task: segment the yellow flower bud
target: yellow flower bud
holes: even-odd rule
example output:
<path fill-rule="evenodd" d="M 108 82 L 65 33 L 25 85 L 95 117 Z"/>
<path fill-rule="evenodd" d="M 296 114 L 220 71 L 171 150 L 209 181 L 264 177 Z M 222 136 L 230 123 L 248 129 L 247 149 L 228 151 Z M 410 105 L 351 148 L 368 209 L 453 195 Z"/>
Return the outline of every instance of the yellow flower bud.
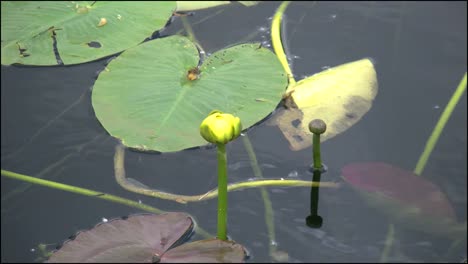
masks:
<path fill-rule="evenodd" d="M 234 116 L 230 114 L 226 114 L 216 110 L 214 110 L 203 120 L 200 126 L 200 133 L 203 138 L 209 142 L 214 143 L 221 143 L 225 144 L 230 141 L 231 141 L 239 136 L 242 129 L 242 126 L 239 118 Z"/>

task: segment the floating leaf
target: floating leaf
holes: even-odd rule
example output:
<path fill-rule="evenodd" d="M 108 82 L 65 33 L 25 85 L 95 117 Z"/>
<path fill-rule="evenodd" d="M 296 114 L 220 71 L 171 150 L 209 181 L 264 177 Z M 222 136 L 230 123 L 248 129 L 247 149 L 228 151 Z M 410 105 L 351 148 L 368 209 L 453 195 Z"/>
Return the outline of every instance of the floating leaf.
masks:
<path fill-rule="evenodd" d="M 176 10 L 177 12 L 181 12 L 197 10 L 215 7 L 217 6 L 226 5 L 231 3 L 231 1 L 177 1 L 177 6 Z"/>
<path fill-rule="evenodd" d="M 236 1 L 177 1 L 177 6 L 176 10 L 177 12 L 181 12 L 197 10 L 215 7 L 218 6 L 230 4 Z M 241 4 L 248 7 L 251 6 L 258 4 L 259 1 L 237 1 Z"/>
<path fill-rule="evenodd" d="M 258 5 L 257 4 L 262 2 L 259 1 L 238 1 L 239 3 L 245 6 L 249 7 L 254 5 Z"/>
<path fill-rule="evenodd" d="M 413 173 L 385 163 L 379 162 L 373 163 L 354 163 L 346 165 L 342 170 L 342 175 L 345 181 L 351 185 L 364 199 L 371 207 L 381 211 L 393 220 L 407 227 L 418 230 L 434 234 L 443 235 L 466 235 L 466 222 L 463 224 L 458 224 L 454 210 L 450 202 L 437 186 L 420 176 Z"/>
<path fill-rule="evenodd" d="M 243 262 L 246 256 L 245 250 L 241 245 L 231 241 L 224 241 L 212 238 L 212 239 L 202 240 L 184 244 L 180 246 L 170 250 L 161 257 L 161 262 L 170 263 L 185 263 L 189 262 L 196 263 L 208 263 L 212 262 L 227 263 L 238 263 Z"/>
<path fill-rule="evenodd" d="M 287 109 L 279 109 L 269 124 L 277 125 L 290 144 L 290 148 L 296 151 L 309 147 L 312 143 L 312 138 L 308 126 L 309 122 L 314 119 L 322 119 L 327 125 L 327 130 L 321 137 L 322 142 L 335 136 L 343 132 L 360 120 L 363 115 L 369 110 L 377 93 L 378 87 L 376 75 L 372 62 L 368 59 L 364 59 L 349 63 L 328 69 L 300 81 L 295 85 L 290 87 L 286 93 L 290 95 L 286 100 Z"/>
<path fill-rule="evenodd" d="M 159 215 L 146 214 L 134 215 L 124 218 L 113 219 L 105 223 L 101 223 L 92 229 L 80 232 L 73 238 L 65 242 L 62 247 L 51 255 L 48 262 L 105 262 L 110 263 L 125 262 L 129 263 L 136 262 L 169 262 L 184 259 L 189 261 L 196 260 L 204 260 L 208 262 L 242 262 L 246 256 L 243 246 L 230 242 L 219 241 L 215 239 L 190 243 L 181 247 L 177 247 L 191 235 L 194 223 L 191 217 L 184 213 L 166 213 Z"/>
<path fill-rule="evenodd" d="M 176 6 L 175 1 L 148 2 L 140 1 L 91 1 L 87 2 L 59 1 L 1 1 L 1 54 L 1 63 L 7 65 L 15 63 L 31 65 L 58 65 L 53 46 L 55 40 L 58 53 L 64 65 L 82 63 L 98 59 L 121 51 L 136 45 L 152 35 L 152 33 L 164 27 Z"/>
<path fill-rule="evenodd" d="M 214 53 L 205 60 L 198 70 L 199 55 L 196 46 L 184 36 L 172 36 L 144 43 L 136 47 L 127 50 L 108 64 L 107 71 L 102 71 L 97 80 L 92 93 L 92 102 L 96 116 L 107 131 L 113 136 L 122 140 L 123 144 L 134 149 L 167 152 L 175 151 L 207 144 L 205 140 L 200 136 L 199 127 L 201 123 L 212 110 L 219 110 L 239 117 L 244 128 L 248 128 L 264 118 L 276 108 L 287 85 L 286 76 L 278 60 L 271 51 L 256 44 L 241 44 Z"/>

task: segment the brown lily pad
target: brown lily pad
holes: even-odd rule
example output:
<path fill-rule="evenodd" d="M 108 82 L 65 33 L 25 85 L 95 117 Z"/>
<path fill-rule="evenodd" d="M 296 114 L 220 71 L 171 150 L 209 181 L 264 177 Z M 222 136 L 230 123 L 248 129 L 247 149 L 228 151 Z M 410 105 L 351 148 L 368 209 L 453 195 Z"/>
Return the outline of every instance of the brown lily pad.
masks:
<path fill-rule="evenodd" d="M 100 262 L 115 263 L 119 262 L 136 263 L 163 262 L 198 262 L 202 260 L 206 262 L 241 262 L 245 259 L 246 253 L 242 246 L 231 241 L 222 241 L 215 239 L 192 242 L 179 247 L 193 233 L 194 221 L 188 214 L 179 212 L 172 212 L 158 215 L 150 214 L 133 215 L 125 218 L 118 218 L 97 225 L 91 229 L 79 232 L 75 236 L 64 242 L 62 246 L 51 255 L 47 262 Z"/>

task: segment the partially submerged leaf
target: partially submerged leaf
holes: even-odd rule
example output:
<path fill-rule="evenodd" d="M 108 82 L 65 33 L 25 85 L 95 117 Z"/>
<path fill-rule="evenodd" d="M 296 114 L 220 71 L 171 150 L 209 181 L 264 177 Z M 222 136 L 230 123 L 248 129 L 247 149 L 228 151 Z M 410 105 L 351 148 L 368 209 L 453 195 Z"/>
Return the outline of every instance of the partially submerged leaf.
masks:
<path fill-rule="evenodd" d="M 232 241 L 224 241 L 217 239 L 207 239 L 184 244 L 169 251 L 163 255 L 160 262 L 171 263 L 185 263 L 189 262 L 196 263 L 210 263 L 214 262 L 225 263 L 242 263 L 247 255 L 243 246 Z"/>
<path fill-rule="evenodd" d="M 258 5 L 256 4 L 261 3 L 261 1 L 237 1 L 241 4 L 248 7 L 255 5 Z"/>
<path fill-rule="evenodd" d="M 218 6 L 230 4 L 236 1 L 177 1 L 177 6 L 176 11 L 179 12 L 191 11 L 203 9 L 210 8 Z M 259 1 L 237 1 L 241 4 L 248 7 L 251 6 L 258 4 Z"/>
<path fill-rule="evenodd" d="M 216 109 L 239 117 L 244 128 L 248 128 L 264 118 L 276 108 L 287 85 L 287 79 L 283 70 L 275 55 L 268 49 L 261 47 L 258 43 L 237 45 L 214 53 L 206 59 L 198 70 L 199 55 L 196 47 L 190 40 L 181 36 L 172 36 L 147 42 L 127 50 L 108 64 L 107 71 L 101 71 L 92 92 L 92 102 L 96 116 L 107 131 L 113 136 L 122 140 L 123 145 L 139 150 L 169 152 L 205 145 L 206 141 L 200 136 L 199 129 L 200 124 L 212 110 Z M 264 100 L 258 101 L 258 97 Z"/>
<path fill-rule="evenodd" d="M 149 2 L 141 1 L 96 1 L 92 2 L 54 1 L 1 1 L 1 63 L 7 65 L 15 63 L 31 65 L 55 65 L 59 64 L 54 53 L 53 45 L 55 40 L 59 57 L 65 65 L 87 62 L 111 55 L 138 44 L 154 32 L 163 28 L 171 16 L 176 6 L 174 1 Z"/>
<path fill-rule="evenodd" d="M 394 221 L 406 227 L 434 234 L 452 236 L 466 235 L 466 222 L 463 224 L 458 224 L 454 210 L 450 202 L 437 186 L 420 176 L 413 173 L 385 163 L 379 162 L 372 163 L 354 163 L 346 165 L 342 170 L 342 175 L 345 181 L 351 185 L 364 199 L 369 205 L 385 214 Z"/>
<path fill-rule="evenodd" d="M 177 2 L 177 6 L 176 11 L 179 12 L 191 11 L 203 9 L 210 8 L 218 6 L 230 4 L 232 2 L 230 1 L 175 1 Z"/>
<path fill-rule="evenodd" d="M 129 216 L 127 219 L 113 219 L 108 222 L 99 224 L 92 229 L 84 231 L 78 233 L 74 239 L 66 241 L 59 250 L 53 253 L 47 262 L 106 262 L 110 263 L 121 262 L 151 262 L 155 256 L 160 256 L 170 248 L 182 242 L 191 234 L 194 224 L 192 219 L 187 213 L 166 213 L 159 215 L 145 214 Z"/>
<path fill-rule="evenodd" d="M 64 242 L 61 248 L 51 254 L 47 262 L 77 262 L 134 263 L 168 262 L 233 263 L 243 262 L 246 257 L 246 251 L 243 246 L 232 241 L 223 241 L 216 239 L 209 239 L 180 245 L 192 234 L 194 223 L 189 214 L 171 212 L 158 215 L 148 214 L 133 215 L 126 218 L 113 219 L 108 222 L 99 224 L 91 229 L 77 233 L 73 238 Z"/>
<path fill-rule="evenodd" d="M 359 121 L 364 114 L 371 108 L 372 102 L 377 93 L 378 87 L 376 73 L 372 62 L 368 59 L 364 59 L 357 61 L 348 63 L 328 69 L 298 82 L 296 85 L 289 87 L 286 94 L 290 96 L 286 99 L 287 109 L 279 109 L 270 122 L 278 126 L 290 144 L 290 148 L 296 151 L 309 147 L 312 143 L 312 137 L 308 127 L 309 122 L 315 119 L 322 119 L 327 125 L 327 130 L 321 137 L 322 142 L 335 136 L 343 132 Z"/>

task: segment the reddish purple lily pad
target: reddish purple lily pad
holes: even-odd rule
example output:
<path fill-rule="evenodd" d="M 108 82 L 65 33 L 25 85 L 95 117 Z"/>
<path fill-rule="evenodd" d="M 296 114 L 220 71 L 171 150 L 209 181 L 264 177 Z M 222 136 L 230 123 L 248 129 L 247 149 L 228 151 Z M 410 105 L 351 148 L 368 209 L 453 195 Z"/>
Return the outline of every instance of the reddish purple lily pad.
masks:
<path fill-rule="evenodd" d="M 394 220 L 408 227 L 435 234 L 450 235 L 461 232 L 466 229 L 466 223 L 464 226 L 457 223 L 455 211 L 447 198 L 441 190 L 435 185 L 423 177 L 397 167 L 381 162 L 376 162 L 372 163 L 354 163 L 346 165 L 342 170 L 342 176 L 346 182 L 350 184 L 364 199 L 369 205 L 383 212 Z"/>
<path fill-rule="evenodd" d="M 61 248 L 56 251 L 49 257 L 48 262 L 104 262 L 113 263 L 122 262 L 135 263 L 196 261 L 203 260 L 207 262 L 242 262 L 247 254 L 242 246 L 231 241 L 222 241 L 214 239 L 194 242 L 178 246 L 192 235 L 194 220 L 187 213 L 166 213 L 161 215 L 147 214 L 133 215 L 126 218 L 113 219 L 105 223 L 100 223 L 91 229 L 77 233 L 74 238 L 64 242 Z"/>
<path fill-rule="evenodd" d="M 163 255 L 160 262 L 171 263 L 185 263 L 189 262 L 198 263 L 229 263 L 242 262 L 245 258 L 245 250 L 241 245 L 231 241 L 224 241 L 214 238 L 210 239 L 202 240 L 184 244 L 169 251 Z"/>

